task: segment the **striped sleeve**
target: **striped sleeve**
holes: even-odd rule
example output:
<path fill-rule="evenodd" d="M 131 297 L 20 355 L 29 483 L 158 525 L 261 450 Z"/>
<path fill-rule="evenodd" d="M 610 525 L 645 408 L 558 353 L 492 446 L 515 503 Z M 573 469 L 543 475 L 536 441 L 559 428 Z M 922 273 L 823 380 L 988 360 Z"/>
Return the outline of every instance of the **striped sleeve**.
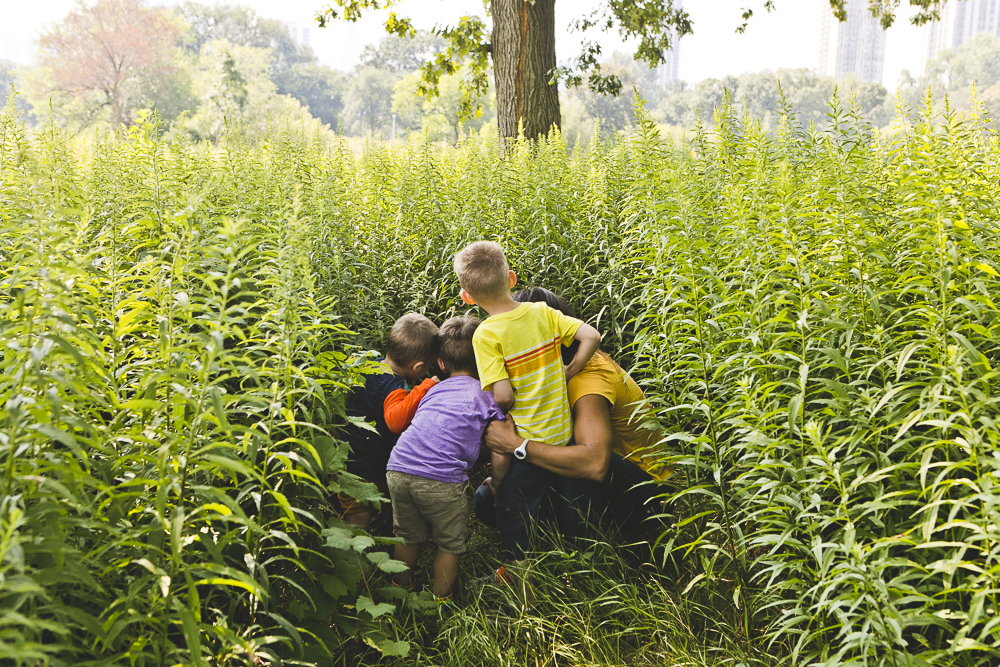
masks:
<path fill-rule="evenodd" d="M 570 317 L 557 310 L 550 308 L 546 308 L 547 312 L 550 318 L 553 329 L 559 337 L 559 340 L 562 345 L 568 345 L 572 343 L 580 327 L 583 323 L 582 320 Z"/>

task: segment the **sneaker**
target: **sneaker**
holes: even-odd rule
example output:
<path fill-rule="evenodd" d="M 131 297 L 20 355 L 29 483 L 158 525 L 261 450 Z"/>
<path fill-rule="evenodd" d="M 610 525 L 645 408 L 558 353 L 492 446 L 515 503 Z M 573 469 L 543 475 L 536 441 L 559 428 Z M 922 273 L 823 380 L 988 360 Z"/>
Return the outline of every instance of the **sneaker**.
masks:
<path fill-rule="evenodd" d="M 505 585 L 509 585 L 514 582 L 510 574 L 510 573 L 505 570 L 504 566 L 500 566 L 496 571 L 483 577 L 479 577 L 473 580 L 481 584 Z"/>

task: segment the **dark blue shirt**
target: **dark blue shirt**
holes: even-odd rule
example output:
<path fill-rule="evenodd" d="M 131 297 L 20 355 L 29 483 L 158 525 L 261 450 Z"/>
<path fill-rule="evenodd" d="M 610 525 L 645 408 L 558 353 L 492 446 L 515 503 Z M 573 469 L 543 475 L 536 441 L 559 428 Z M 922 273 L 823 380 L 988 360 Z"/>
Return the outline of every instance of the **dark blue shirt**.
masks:
<path fill-rule="evenodd" d="M 393 390 L 406 388 L 405 381 L 402 377 L 389 373 L 366 375 L 364 387 L 355 387 L 346 401 L 346 411 L 349 416 L 358 417 L 376 426 L 377 433 L 348 423 L 343 431 L 350 450 L 346 464 L 347 471 L 371 482 L 383 482 L 390 454 L 398 439 L 399 434 L 393 433 L 386 424 L 384 413 L 384 401 Z"/>

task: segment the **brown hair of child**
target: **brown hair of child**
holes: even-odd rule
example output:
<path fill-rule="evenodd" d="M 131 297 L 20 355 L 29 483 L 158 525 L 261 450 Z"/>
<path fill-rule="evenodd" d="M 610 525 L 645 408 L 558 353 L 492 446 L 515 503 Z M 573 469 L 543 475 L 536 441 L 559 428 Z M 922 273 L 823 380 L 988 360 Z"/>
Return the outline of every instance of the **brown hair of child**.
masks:
<path fill-rule="evenodd" d="M 480 319 L 473 317 L 454 317 L 444 323 L 438 333 L 439 348 L 438 355 L 447 372 L 451 374 L 458 372 L 467 373 L 478 379 L 477 366 L 472 341 L 473 335 L 480 324 Z"/>
<path fill-rule="evenodd" d="M 386 348 L 386 357 L 401 366 L 406 366 L 414 362 L 424 362 L 431 365 L 436 360 L 438 340 L 437 341 L 438 327 L 425 316 L 418 313 L 409 313 L 399 318 L 393 325 L 390 331 Z"/>

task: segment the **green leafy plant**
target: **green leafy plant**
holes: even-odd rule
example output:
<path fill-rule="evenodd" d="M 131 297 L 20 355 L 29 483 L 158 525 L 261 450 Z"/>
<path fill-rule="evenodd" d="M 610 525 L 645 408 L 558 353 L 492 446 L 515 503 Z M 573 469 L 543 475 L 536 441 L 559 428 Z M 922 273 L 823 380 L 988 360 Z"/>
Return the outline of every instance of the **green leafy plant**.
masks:
<path fill-rule="evenodd" d="M 638 130 L 571 149 L 560 135 L 506 146 L 468 135 L 455 146 L 370 144 L 360 155 L 289 124 L 255 137 L 229 132 L 217 147 L 164 137 L 153 114 L 123 134 L 79 144 L 51 124 L 29 134 L 11 104 L 0 117 L 0 392 L 0 657 L 16 664 L 228 664 L 426 661 L 457 663 L 661 664 L 676 661 L 844 665 L 993 664 L 997 659 L 997 403 L 998 167 L 998 136 L 980 108 L 969 116 L 928 102 L 919 111 L 901 107 L 895 136 L 873 131 L 855 99 L 834 98 L 827 127 L 802 126 L 785 102 L 773 132 L 726 103 L 683 144 L 663 140 L 637 100 Z M 534 559 L 539 605 L 508 618 L 495 610 L 515 605 L 495 589 L 471 594 L 450 619 L 427 621 L 425 599 L 388 586 L 390 540 L 354 530 L 337 517 L 336 492 L 380 502 L 373 487 L 343 472 L 344 397 L 361 379 L 397 316 L 419 310 L 438 322 L 465 311 L 451 265 L 455 251 L 481 237 L 501 242 L 522 286 L 543 285 L 565 297 L 604 333 L 604 345 L 644 386 L 658 443 L 652 453 L 675 471 L 664 485 L 663 525 L 635 567 L 600 543 L 549 552 Z M 489 570 L 493 548 L 482 542 L 470 569 Z"/>

